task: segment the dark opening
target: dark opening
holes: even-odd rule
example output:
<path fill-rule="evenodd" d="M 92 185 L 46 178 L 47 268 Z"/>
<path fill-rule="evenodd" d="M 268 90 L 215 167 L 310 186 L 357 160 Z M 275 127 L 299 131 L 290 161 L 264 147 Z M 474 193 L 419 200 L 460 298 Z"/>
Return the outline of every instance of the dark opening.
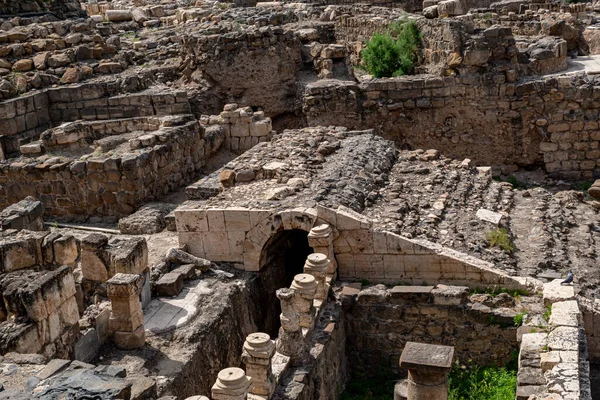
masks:
<path fill-rule="evenodd" d="M 293 280 L 294 276 L 303 272 L 303 267 L 307 256 L 314 251 L 309 245 L 306 231 L 296 229 L 283 231 L 274 235 L 265 245 L 262 250 L 260 263 L 262 267 L 260 272 L 261 288 L 260 302 L 262 326 L 258 326 L 262 331 L 268 333 L 273 338 L 277 338 L 280 325 L 280 316 L 281 310 L 280 303 L 276 296 L 276 290 L 285 287 L 289 287 Z"/>

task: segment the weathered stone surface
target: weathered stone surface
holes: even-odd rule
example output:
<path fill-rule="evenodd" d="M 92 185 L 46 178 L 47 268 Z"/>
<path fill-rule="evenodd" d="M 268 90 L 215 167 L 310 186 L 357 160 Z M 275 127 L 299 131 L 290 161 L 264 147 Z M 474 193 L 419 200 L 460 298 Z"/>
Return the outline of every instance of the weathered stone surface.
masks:
<path fill-rule="evenodd" d="M 130 216 L 119 219 L 119 228 L 121 232 L 125 234 L 136 235 L 157 233 L 160 232 L 166 228 L 165 216 L 171 212 L 176 206 L 164 203 L 152 203 L 144 206 Z"/>
<path fill-rule="evenodd" d="M 188 253 L 181 250 L 175 248 L 171 248 L 168 252 L 166 258 L 170 262 L 183 265 L 188 264 L 193 264 L 197 268 L 204 272 L 210 267 L 211 263 L 210 261 L 194 256 Z"/>
<path fill-rule="evenodd" d="M 155 287 L 158 294 L 164 296 L 176 296 L 180 293 L 183 288 L 183 284 L 184 276 L 182 273 L 175 272 L 171 272 L 164 275 L 155 283 Z"/>

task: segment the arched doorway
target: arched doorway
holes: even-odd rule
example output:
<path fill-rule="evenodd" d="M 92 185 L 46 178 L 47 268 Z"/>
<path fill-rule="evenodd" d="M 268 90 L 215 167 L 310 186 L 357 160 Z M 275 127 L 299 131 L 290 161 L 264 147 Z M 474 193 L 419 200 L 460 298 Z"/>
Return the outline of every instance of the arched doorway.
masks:
<path fill-rule="evenodd" d="M 289 287 L 295 275 L 303 272 L 303 267 L 307 256 L 314 252 L 308 242 L 308 232 L 298 229 L 279 231 L 266 242 L 261 252 L 260 263 L 260 283 L 262 293 L 259 300 L 260 304 L 262 326 L 258 326 L 262 331 L 270 334 L 272 338 L 277 338 L 280 325 L 280 316 L 281 310 L 280 303 L 276 296 L 276 290 L 285 287 Z"/>

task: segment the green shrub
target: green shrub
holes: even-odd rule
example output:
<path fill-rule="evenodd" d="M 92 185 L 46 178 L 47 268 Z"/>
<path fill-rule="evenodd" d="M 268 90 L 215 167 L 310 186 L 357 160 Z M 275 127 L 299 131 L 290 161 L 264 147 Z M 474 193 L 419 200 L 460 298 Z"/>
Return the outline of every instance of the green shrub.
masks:
<path fill-rule="evenodd" d="M 377 78 L 384 77 L 400 76 L 413 73 L 415 64 L 417 57 L 417 51 L 420 41 L 420 33 L 415 21 L 404 19 L 402 22 L 391 25 L 387 32 L 383 33 L 377 33 L 366 43 L 366 47 L 362 52 L 362 59 L 364 63 L 366 71 Z"/>
<path fill-rule="evenodd" d="M 514 316 L 513 321 L 515 326 L 518 327 L 522 326 L 524 318 L 525 313 L 518 313 L 518 314 Z"/>
<path fill-rule="evenodd" d="M 449 400 L 514 400 L 516 393 L 516 370 L 507 368 L 470 366 L 461 366 L 458 362 L 454 364 L 449 376 Z"/>
<path fill-rule="evenodd" d="M 489 232 L 488 239 L 490 247 L 496 246 L 507 252 L 511 253 L 516 249 L 510 238 L 507 231 L 503 228 L 498 228 L 500 229 L 495 229 Z"/>

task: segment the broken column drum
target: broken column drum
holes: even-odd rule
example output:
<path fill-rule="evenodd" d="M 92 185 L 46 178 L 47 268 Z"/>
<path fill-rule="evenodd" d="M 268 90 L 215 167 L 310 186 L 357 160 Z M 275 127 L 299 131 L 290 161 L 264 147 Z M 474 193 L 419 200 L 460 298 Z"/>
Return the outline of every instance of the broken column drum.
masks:
<path fill-rule="evenodd" d="M 251 383 L 251 379 L 245 375 L 245 372 L 239 368 L 232 367 L 221 370 L 218 374 L 217 380 L 211 390 L 213 400 L 245 400 L 249 391 Z"/>
<path fill-rule="evenodd" d="M 336 273 L 337 265 L 333 248 L 333 231 L 329 224 L 322 224 L 314 227 L 309 231 L 308 238 L 309 244 L 315 253 L 320 253 L 325 254 L 330 261 L 327 273 L 331 275 Z"/>
<path fill-rule="evenodd" d="M 400 360 L 400 367 L 408 370 L 407 400 L 448 400 L 448 380 L 447 376 L 451 369 L 454 352 L 454 347 L 411 342 L 407 342 L 401 355 Z"/>
<path fill-rule="evenodd" d="M 139 275 L 118 273 L 107 281 L 107 290 L 111 303 L 112 310 L 109 322 L 111 330 L 113 331 L 113 339 L 117 347 L 128 350 L 138 348 L 143 346 L 145 342 L 144 324 L 144 318 L 139 295 L 142 283 L 142 279 Z"/>
<path fill-rule="evenodd" d="M 315 278 L 317 285 L 317 290 L 315 296 L 316 299 L 323 300 L 327 299 L 327 288 L 326 279 L 330 262 L 326 255 L 321 253 L 313 253 L 308 256 L 304 266 L 304 272 L 311 275 Z"/>
<path fill-rule="evenodd" d="M 315 309 L 313 305 L 313 301 L 318 288 L 317 282 L 314 276 L 306 273 L 296 275 L 290 287 L 297 294 L 294 296 L 293 307 L 299 313 L 300 325 L 303 328 L 312 329 L 315 322 Z"/>
<path fill-rule="evenodd" d="M 271 360 L 275 350 L 275 346 L 274 342 L 267 333 L 258 332 L 248 335 L 243 347 L 242 359 L 246 367 L 246 375 L 251 378 L 251 384 L 250 393 L 270 397 L 275 387 L 275 381 L 271 369 Z"/>
<path fill-rule="evenodd" d="M 299 295 L 289 288 L 283 288 L 276 291 L 276 295 L 280 300 L 282 312 L 280 316 L 281 326 L 276 344 L 276 348 L 278 352 L 289 357 L 292 366 L 301 365 L 308 360 L 308 347 L 305 342 L 300 324 L 300 313 L 295 309 L 294 304 L 295 297 Z"/>

